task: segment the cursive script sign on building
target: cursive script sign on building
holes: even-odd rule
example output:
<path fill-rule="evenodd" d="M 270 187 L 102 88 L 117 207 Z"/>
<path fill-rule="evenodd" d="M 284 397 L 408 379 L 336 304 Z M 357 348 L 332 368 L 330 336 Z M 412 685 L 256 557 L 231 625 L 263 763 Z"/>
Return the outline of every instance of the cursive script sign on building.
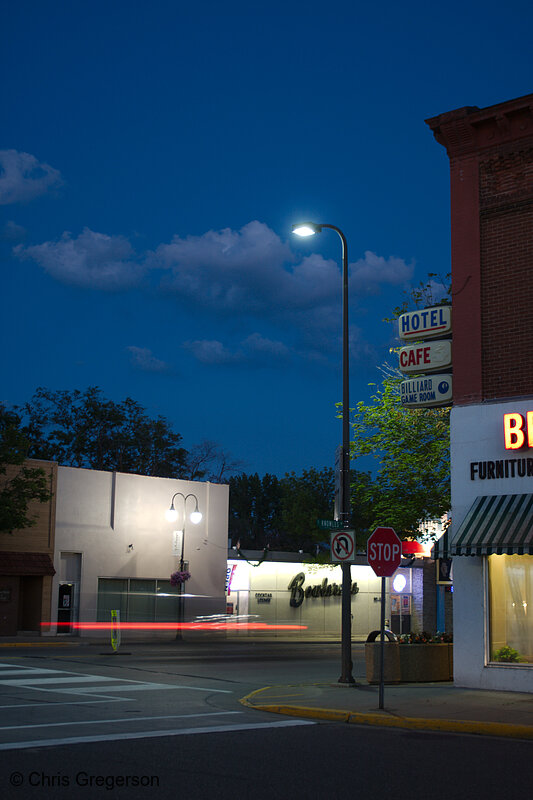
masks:
<path fill-rule="evenodd" d="M 326 576 L 320 584 L 310 585 L 303 587 L 306 577 L 304 572 L 300 572 L 290 580 L 288 588 L 290 592 L 290 606 L 296 608 L 300 607 L 304 599 L 321 597 L 342 596 L 342 588 L 341 584 L 333 583 L 329 583 Z M 355 595 L 359 592 L 359 588 L 356 582 L 351 582 L 351 595 Z"/>

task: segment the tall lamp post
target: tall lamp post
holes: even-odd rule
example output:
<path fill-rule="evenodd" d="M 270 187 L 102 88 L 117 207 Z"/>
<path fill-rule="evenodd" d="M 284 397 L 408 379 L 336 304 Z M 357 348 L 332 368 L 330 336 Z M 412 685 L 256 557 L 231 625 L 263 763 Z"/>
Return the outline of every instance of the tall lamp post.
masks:
<path fill-rule="evenodd" d="M 170 508 L 165 513 L 166 518 L 170 523 L 175 521 L 179 518 L 179 513 L 176 509 L 174 503 L 176 498 L 179 497 L 183 503 L 183 524 L 181 532 L 180 564 L 180 572 L 184 572 L 184 549 L 187 499 L 193 498 L 195 502 L 195 509 L 189 514 L 189 520 L 196 525 L 202 520 L 202 514 L 199 510 L 198 499 L 196 495 L 192 493 L 185 495 L 180 492 L 176 492 L 172 497 Z M 184 620 L 184 599 L 181 595 L 183 594 L 183 583 L 180 583 L 179 624 L 176 639 L 182 639 L 181 626 Z"/>
<path fill-rule="evenodd" d="M 348 299 L 348 249 L 345 235 L 337 226 L 329 224 L 318 224 L 309 222 L 292 226 L 292 232 L 300 236 L 305 237 L 320 233 L 323 228 L 333 229 L 339 235 L 342 245 L 342 400 L 342 442 L 341 487 L 342 494 L 340 508 L 340 518 L 343 528 L 347 530 L 350 526 L 350 463 L 349 440 L 349 332 Z M 352 673 L 353 666 L 351 654 L 351 571 L 350 564 L 342 562 L 341 566 L 342 570 L 342 599 L 341 626 L 342 670 L 338 683 L 355 683 Z"/>

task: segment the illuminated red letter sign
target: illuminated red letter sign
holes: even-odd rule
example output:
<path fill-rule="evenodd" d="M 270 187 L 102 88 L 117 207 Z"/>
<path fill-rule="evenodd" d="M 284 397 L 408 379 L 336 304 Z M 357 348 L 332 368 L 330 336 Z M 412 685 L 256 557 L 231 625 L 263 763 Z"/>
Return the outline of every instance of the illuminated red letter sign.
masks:
<path fill-rule="evenodd" d="M 511 450 L 518 449 L 524 446 L 527 432 L 527 443 L 528 447 L 533 447 L 533 412 L 527 412 L 527 422 L 523 415 L 519 413 L 512 413 L 504 414 L 504 441 L 505 449 Z"/>

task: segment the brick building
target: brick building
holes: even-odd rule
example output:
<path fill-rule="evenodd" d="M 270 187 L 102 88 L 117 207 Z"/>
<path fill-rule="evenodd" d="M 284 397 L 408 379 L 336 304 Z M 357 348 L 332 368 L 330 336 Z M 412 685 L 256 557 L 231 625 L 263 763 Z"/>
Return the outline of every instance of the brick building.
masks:
<path fill-rule="evenodd" d="M 50 623 L 52 602 L 52 582 L 55 571 L 53 566 L 56 506 L 57 464 L 50 462 L 32 460 L 29 465 L 43 469 L 48 478 L 52 498 L 44 504 L 33 500 L 28 507 L 29 515 L 35 519 L 35 525 L 12 533 L 0 533 L 0 636 L 14 636 L 19 631 L 31 631 L 38 632 L 42 630 L 41 622 Z M 8 467 L 7 478 L 13 470 L 18 467 Z"/>
<path fill-rule="evenodd" d="M 533 691 L 533 448 L 533 365 L 533 94 L 483 109 L 468 107 L 444 113 L 426 121 L 438 142 L 446 148 L 450 160 L 451 198 L 452 289 L 454 405 L 451 417 L 452 529 L 446 544 L 442 539 L 436 554 L 454 556 L 454 597 L 455 679 L 461 685 Z M 505 662 L 504 657 L 519 659 Z"/>

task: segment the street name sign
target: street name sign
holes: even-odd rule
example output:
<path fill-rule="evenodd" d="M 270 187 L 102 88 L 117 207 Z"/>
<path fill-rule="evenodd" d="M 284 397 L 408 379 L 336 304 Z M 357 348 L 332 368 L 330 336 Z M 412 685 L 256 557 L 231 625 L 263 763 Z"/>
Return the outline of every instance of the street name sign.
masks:
<path fill-rule="evenodd" d="M 353 560 L 355 556 L 355 531 L 344 529 L 331 534 L 331 560 L 337 562 L 348 562 Z"/>
<path fill-rule="evenodd" d="M 316 521 L 318 529 L 333 529 L 337 530 L 342 528 L 342 522 L 338 520 L 317 519 Z"/>
<path fill-rule="evenodd" d="M 452 360 L 450 340 L 442 340 L 413 345 L 401 348 L 399 352 L 399 368 L 404 373 L 425 373 L 438 371 L 450 367 Z"/>
<path fill-rule="evenodd" d="M 451 405 L 452 401 L 452 374 L 434 374 L 424 377 L 414 378 L 404 381 L 400 385 L 400 396 L 402 405 L 409 408 L 432 407 Z"/>
<path fill-rule="evenodd" d="M 415 341 L 441 337 L 450 334 L 452 329 L 451 324 L 451 306 L 440 306 L 438 307 L 404 313 L 399 318 L 399 337 L 405 341 Z"/>
<path fill-rule="evenodd" d="M 393 573 L 397 570 L 401 563 L 402 551 L 401 541 L 392 527 L 378 527 L 370 536 L 367 543 L 367 560 L 377 576 L 382 578 L 391 577 Z"/>

